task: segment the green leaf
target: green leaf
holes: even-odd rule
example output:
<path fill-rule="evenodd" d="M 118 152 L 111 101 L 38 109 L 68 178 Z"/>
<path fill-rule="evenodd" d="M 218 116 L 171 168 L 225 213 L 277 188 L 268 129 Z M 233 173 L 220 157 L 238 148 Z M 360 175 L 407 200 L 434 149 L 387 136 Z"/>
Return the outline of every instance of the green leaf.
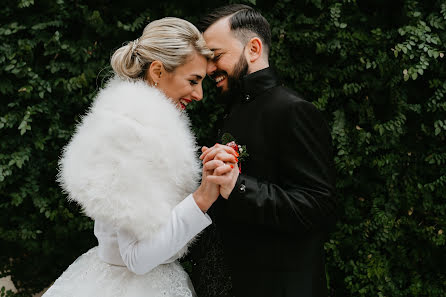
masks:
<path fill-rule="evenodd" d="M 5 71 L 9 71 L 13 69 L 15 66 L 16 65 L 10 64 L 8 65 L 4 68 Z"/>

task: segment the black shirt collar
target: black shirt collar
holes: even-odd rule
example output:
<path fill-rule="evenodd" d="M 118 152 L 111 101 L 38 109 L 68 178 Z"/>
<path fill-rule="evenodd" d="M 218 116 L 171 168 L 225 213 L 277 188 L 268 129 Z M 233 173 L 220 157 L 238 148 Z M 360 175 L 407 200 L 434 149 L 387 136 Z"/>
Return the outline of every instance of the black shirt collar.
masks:
<path fill-rule="evenodd" d="M 274 70 L 270 67 L 254 72 L 245 76 L 242 80 L 242 102 L 248 102 L 254 99 L 260 94 L 266 90 L 274 87 L 280 84 L 279 79 L 277 75 Z"/>

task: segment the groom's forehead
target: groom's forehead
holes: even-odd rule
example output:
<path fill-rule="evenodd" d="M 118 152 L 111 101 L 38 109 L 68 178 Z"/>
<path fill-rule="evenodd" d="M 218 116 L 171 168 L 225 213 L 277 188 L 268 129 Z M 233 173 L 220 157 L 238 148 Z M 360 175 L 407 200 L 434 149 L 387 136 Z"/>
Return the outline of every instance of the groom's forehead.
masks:
<path fill-rule="evenodd" d="M 213 51 L 224 50 L 230 47 L 234 46 L 235 43 L 239 42 L 237 38 L 230 32 L 225 33 L 227 34 L 222 33 L 220 34 L 216 32 L 211 31 L 210 34 L 204 36 L 207 45 L 209 49 Z"/>
<path fill-rule="evenodd" d="M 230 33 L 231 29 L 230 28 L 228 16 L 224 18 L 220 19 L 214 23 L 207 29 L 204 31 L 203 35 L 206 40 L 209 39 L 217 39 L 226 37 L 231 34 Z"/>

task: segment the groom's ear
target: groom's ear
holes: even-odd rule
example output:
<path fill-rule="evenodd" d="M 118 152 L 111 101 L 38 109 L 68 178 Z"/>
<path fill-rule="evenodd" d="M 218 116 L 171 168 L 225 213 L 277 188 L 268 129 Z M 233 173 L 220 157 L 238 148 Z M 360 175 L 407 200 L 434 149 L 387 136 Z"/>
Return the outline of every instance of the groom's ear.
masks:
<path fill-rule="evenodd" d="M 164 66 L 163 65 L 161 61 L 155 60 L 150 65 L 148 70 L 147 71 L 146 76 L 146 80 L 148 80 L 152 82 L 154 84 L 159 82 L 161 78 L 162 73 L 165 72 Z"/>
<path fill-rule="evenodd" d="M 254 37 L 250 39 L 245 48 L 246 48 L 247 59 L 252 63 L 253 63 L 259 59 L 262 55 L 263 49 L 263 45 L 261 39 L 257 37 Z"/>

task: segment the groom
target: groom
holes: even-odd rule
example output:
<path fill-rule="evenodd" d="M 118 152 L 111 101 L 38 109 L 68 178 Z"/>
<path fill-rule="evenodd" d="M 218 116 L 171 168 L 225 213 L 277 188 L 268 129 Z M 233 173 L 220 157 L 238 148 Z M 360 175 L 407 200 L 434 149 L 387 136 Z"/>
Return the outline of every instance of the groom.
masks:
<path fill-rule="evenodd" d="M 221 182 L 221 196 L 211 208 L 221 240 L 225 263 L 228 268 L 228 278 L 232 283 L 232 293 L 228 296 L 247 297 L 276 296 L 327 297 L 325 270 L 324 244 L 328 231 L 334 223 L 335 207 L 333 157 L 329 130 L 320 112 L 310 103 L 304 100 L 291 90 L 281 85 L 275 73 L 269 66 L 269 55 L 271 48 L 271 35 L 268 22 L 260 13 L 246 5 L 235 4 L 220 8 L 203 19 L 201 28 L 208 46 L 214 52 L 215 58 L 208 63 L 207 73 L 215 82 L 228 106 L 220 131 L 220 136 L 225 133 L 231 134 L 239 145 L 245 145 L 249 156 L 242 163 L 242 174 L 233 173 L 229 181 Z M 226 295 L 217 293 L 213 296 L 208 296 L 205 287 L 213 284 L 202 282 L 210 276 L 201 273 L 207 264 L 198 260 L 194 269 L 193 281 L 200 297 L 216 297 Z M 202 158 L 205 164 L 221 152 L 229 151 L 228 147 L 218 144 L 210 148 L 204 148 Z M 213 276 L 216 280 L 221 276 L 216 271 Z"/>

